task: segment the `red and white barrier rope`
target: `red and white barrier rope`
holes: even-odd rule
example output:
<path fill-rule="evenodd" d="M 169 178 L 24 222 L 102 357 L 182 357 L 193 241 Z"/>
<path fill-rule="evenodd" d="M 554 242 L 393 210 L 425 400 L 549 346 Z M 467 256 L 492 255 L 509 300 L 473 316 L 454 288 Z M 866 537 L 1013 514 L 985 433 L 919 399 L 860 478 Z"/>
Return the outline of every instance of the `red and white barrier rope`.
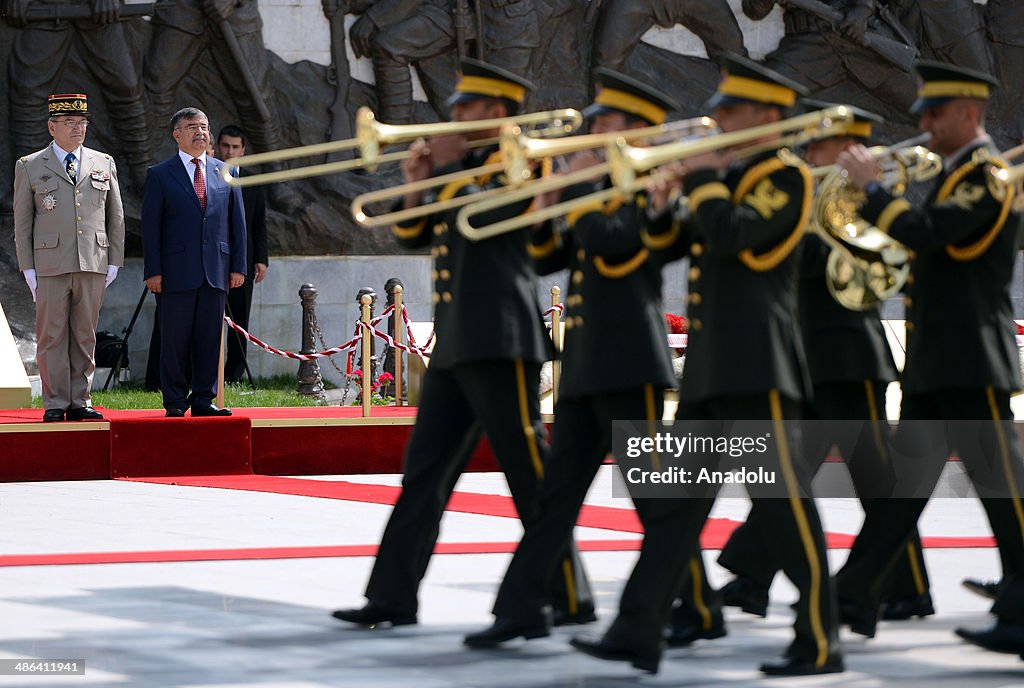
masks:
<path fill-rule="evenodd" d="M 307 354 L 301 354 L 278 349 L 264 342 L 248 332 L 232 320 L 226 315 L 224 319 L 228 326 L 234 329 L 242 335 L 247 340 L 269 352 L 281 356 L 302 361 L 308 361 L 316 359 L 329 357 L 355 347 L 360 342 L 360 337 L 354 337 L 348 341 L 341 345 L 333 347 L 324 351 Z"/>

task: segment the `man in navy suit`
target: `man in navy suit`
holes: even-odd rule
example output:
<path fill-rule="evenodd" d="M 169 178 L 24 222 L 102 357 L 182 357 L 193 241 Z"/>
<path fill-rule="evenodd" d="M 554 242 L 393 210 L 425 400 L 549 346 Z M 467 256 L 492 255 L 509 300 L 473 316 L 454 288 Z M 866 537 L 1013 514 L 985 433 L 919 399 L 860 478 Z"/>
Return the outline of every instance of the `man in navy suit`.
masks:
<path fill-rule="evenodd" d="M 229 186 L 222 177 L 222 162 L 206 155 L 210 139 L 209 120 L 203 112 L 192 107 L 180 109 L 171 119 L 172 135 L 178 146 L 178 154 L 148 170 L 144 191 L 142 222 L 145 280 L 149 289 L 157 295 L 161 350 L 160 373 L 163 401 L 167 417 L 182 417 L 189 405 L 193 416 L 231 416 L 230 410 L 214 407 L 222 321 L 228 289 L 244 284 L 246 261 L 246 235 L 244 209 L 240 190 Z M 185 371 L 190 358 L 192 365 L 191 396 Z"/>

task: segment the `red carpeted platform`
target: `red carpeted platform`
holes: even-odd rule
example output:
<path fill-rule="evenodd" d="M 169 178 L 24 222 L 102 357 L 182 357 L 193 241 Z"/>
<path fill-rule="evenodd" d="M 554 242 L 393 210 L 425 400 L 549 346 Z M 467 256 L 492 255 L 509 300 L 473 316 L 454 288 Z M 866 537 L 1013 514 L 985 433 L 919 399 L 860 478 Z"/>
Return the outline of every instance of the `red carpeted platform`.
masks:
<path fill-rule="evenodd" d="M 0 482 L 63 480 L 88 480 L 133 477 L 195 475 L 284 474 L 299 475 L 382 473 L 400 473 L 404 449 L 415 421 L 415 407 L 373 407 L 371 418 L 363 418 L 359 407 L 235 408 L 232 418 L 165 418 L 162 410 L 104 410 L 104 422 L 41 423 L 41 409 L 0 410 Z M 488 444 L 483 440 L 471 459 L 469 470 L 496 470 L 497 465 Z"/>

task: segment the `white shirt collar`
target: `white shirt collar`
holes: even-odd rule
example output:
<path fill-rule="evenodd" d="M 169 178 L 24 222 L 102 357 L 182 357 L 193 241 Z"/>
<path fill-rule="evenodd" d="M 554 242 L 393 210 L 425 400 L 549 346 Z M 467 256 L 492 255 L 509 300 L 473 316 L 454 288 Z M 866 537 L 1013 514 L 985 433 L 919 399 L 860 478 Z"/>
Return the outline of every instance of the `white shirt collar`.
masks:
<path fill-rule="evenodd" d="M 75 151 L 66 151 L 59 146 L 54 140 L 52 143 L 52 149 L 57 156 L 60 162 L 64 162 L 69 153 L 74 153 L 76 160 L 80 163 L 82 160 L 82 146 L 79 146 Z"/>
<path fill-rule="evenodd" d="M 194 173 L 194 165 L 192 164 L 193 156 L 179 149 L 178 153 L 179 157 L 185 166 L 187 171 L 191 177 Z M 205 173 L 206 163 L 206 154 L 205 152 L 198 157 Z"/>

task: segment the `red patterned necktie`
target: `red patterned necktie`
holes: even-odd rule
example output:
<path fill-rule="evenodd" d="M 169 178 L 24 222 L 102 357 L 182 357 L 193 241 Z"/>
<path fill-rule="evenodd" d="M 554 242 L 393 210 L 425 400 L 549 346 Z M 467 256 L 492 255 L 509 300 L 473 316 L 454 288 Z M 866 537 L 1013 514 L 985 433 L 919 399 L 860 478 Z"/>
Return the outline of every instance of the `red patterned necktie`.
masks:
<path fill-rule="evenodd" d="M 194 183 L 194 187 L 202 207 L 205 211 L 206 207 L 206 185 L 204 176 L 202 171 L 200 158 L 193 158 L 192 161 L 195 166 Z"/>

